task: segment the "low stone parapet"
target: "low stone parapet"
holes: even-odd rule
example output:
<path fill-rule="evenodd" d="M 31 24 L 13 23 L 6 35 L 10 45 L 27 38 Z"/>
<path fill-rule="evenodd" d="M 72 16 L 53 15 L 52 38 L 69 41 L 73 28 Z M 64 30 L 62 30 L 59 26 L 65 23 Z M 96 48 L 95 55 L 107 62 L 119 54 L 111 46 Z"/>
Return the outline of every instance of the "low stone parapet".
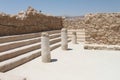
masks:
<path fill-rule="evenodd" d="M 120 46 L 118 45 L 106 45 L 94 44 L 85 44 L 84 47 L 84 49 L 87 49 L 92 50 L 90 49 L 95 50 L 120 50 Z"/>

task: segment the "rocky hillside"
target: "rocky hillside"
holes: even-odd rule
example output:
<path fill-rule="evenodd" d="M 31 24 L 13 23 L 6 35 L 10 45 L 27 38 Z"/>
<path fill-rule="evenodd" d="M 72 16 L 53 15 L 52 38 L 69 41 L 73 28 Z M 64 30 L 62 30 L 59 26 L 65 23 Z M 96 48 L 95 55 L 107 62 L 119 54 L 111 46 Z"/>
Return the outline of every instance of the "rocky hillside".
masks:
<path fill-rule="evenodd" d="M 22 11 L 20 12 L 16 15 L 11 15 L 3 13 L 0 13 L 0 36 L 11 35 L 20 34 L 31 33 L 38 32 L 42 31 L 51 30 L 61 29 L 62 27 L 62 18 L 48 15 L 42 14 L 44 13 L 39 12 L 33 8 L 31 7 L 27 7 L 29 8 L 25 11 Z"/>

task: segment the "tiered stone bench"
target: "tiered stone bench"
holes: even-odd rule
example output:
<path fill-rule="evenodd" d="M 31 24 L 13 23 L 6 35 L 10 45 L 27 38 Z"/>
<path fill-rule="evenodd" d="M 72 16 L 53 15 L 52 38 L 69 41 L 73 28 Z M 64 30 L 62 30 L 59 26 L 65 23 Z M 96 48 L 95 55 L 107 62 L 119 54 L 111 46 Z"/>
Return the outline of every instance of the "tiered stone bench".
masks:
<path fill-rule="evenodd" d="M 72 38 L 72 32 L 76 32 L 77 36 L 77 41 L 80 42 L 84 42 L 85 40 L 85 30 L 83 29 L 70 29 L 69 28 L 68 33 L 69 38 Z"/>
<path fill-rule="evenodd" d="M 5 72 L 12 69 L 29 61 L 37 57 L 41 56 L 41 33 L 35 33 L 31 34 L 27 34 L 19 35 L 10 36 L 0 37 L 0 72 Z M 61 34 L 60 32 L 62 31 L 58 30 L 53 30 L 55 31 L 47 31 L 49 35 L 50 39 L 50 50 L 53 50 L 61 46 Z M 71 39 L 67 40 L 70 41 L 70 40 Z"/>

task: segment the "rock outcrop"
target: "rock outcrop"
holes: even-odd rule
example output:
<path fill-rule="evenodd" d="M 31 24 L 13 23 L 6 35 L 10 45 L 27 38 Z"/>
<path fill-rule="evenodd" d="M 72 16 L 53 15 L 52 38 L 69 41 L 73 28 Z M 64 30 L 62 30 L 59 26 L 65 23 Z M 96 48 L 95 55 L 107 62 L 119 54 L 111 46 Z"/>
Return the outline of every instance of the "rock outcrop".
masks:
<path fill-rule="evenodd" d="M 20 11 L 16 17 L 16 19 L 21 19 L 22 20 L 26 18 L 27 16 L 25 12 L 24 11 Z"/>
<path fill-rule="evenodd" d="M 40 12 L 39 12 L 35 9 L 30 6 L 29 6 L 27 10 L 25 11 L 21 11 L 18 13 L 16 18 L 19 19 L 23 20 L 23 19 L 27 18 L 27 16 L 31 15 L 29 14 L 33 15 L 40 14 Z"/>
<path fill-rule="evenodd" d="M 29 6 L 26 12 L 26 15 L 33 14 L 33 15 L 38 14 L 39 14 L 39 12 L 30 6 Z"/>

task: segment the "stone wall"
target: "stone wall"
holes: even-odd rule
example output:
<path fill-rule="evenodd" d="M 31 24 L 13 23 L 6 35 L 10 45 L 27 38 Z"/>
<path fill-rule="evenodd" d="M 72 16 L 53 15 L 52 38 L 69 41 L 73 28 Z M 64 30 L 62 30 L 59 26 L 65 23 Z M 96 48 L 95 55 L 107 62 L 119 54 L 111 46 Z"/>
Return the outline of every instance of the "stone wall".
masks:
<path fill-rule="evenodd" d="M 38 12 L 34 9 L 30 7 L 26 10 L 28 11 L 18 13 L 17 15 L 10 15 L 3 13 L 0 14 L 0 36 L 13 35 L 19 34 L 34 33 L 42 31 L 57 30 L 61 29 L 62 27 L 62 18 L 48 15 L 46 15 L 42 13 Z"/>
<path fill-rule="evenodd" d="M 78 16 L 76 17 L 67 17 L 63 19 L 63 26 L 68 29 L 83 29 L 85 27 L 84 18 L 83 16 Z"/>
<path fill-rule="evenodd" d="M 99 44 L 116 45 L 120 45 L 120 13 L 103 13 L 93 14 L 89 14 L 84 17 L 82 16 L 62 18 L 48 15 L 42 14 L 42 13 L 37 11 L 30 7 L 26 10 L 28 11 L 18 13 L 18 15 L 7 15 L 4 13 L 0 14 L 0 36 L 12 35 L 19 34 L 34 33 L 42 31 L 55 30 L 59 29 L 59 30 L 64 27 L 70 29 L 85 29 L 85 41 L 90 44 L 94 44 L 92 43 Z"/>
<path fill-rule="evenodd" d="M 85 16 L 85 22 L 86 28 L 85 26 L 86 33 L 85 31 L 86 35 L 87 36 L 89 37 L 86 38 L 86 42 L 92 44 L 92 43 L 96 44 L 100 44 L 115 45 L 120 45 L 120 13 L 101 13 L 97 14 L 89 14 Z"/>
<path fill-rule="evenodd" d="M 85 39 L 86 43 L 91 44 L 100 44 L 115 45 L 120 45 L 120 13 L 98 13 L 96 14 L 89 14 L 84 16 L 86 17 L 75 17 L 71 18 L 71 17 L 67 18 L 66 17 L 63 21 L 64 28 L 65 27 L 69 29 L 85 29 L 85 37 L 86 35 Z"/>

